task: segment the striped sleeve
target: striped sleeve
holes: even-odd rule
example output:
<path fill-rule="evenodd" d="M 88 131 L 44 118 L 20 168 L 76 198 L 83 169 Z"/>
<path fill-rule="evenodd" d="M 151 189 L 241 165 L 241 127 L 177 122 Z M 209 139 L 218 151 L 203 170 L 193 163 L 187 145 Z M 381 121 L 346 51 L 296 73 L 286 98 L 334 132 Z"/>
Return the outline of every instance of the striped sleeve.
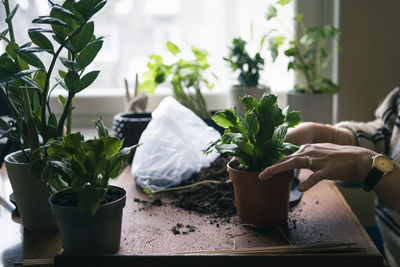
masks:
<path fill-rule="evenodd" d="M 393 210 L 382 205 L 377 201 L 375 212 L 376 221 L 382 236 L 384 247 L 386 259 L 391 267 L 400 267 L 400 214 Z"/>
<path fill-rule="evenodd" d="M 347 121 L 341 122 L 335 125 L 337 127 L 343 127 L 352 131 L 355 137 L 358 146 L 364 147 L 379 153 L 383 153 L 390 156 L 392 152 L 391 144 L 397 143 L 397 140 L 392 140 L 393 133 L 393 129 L 400 127 L 400 117 L 398 118 L 399 92 L 399 86 L 390 92 L 375 112 L 375 120 L 368 122 L 363 122 Z M 396 134 L 396 139 L 400 139 L 400 134 Z"/>

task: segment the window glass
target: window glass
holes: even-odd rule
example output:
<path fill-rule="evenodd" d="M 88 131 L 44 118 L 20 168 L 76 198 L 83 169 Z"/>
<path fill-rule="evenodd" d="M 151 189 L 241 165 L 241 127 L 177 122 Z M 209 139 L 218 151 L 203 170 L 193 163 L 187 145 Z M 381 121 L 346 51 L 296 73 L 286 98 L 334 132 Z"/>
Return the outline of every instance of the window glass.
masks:
<path fill-rule="evenodd" d="M 103 48 L 89 69 L 101 70 L 99 77 L 89 90 L 95 90 L 99 92 L 116 88 L 122 88 L 124 77 L 133 84 L 135 73 L 139 73 L 139 78 L 147 68 L 148 56 L 152 54 L 160 54 L 168 61 L 169 55 L 165 45 L 168 40 L 175 43 L 184 51 L 190 51 L 191 45 L 209 51 L 209 60 L 212 71 L 219 77 L 214 90 L 226 90 L 230 84 L 234 83 L 236 78 L 223 58 L 228 54 L 228 46 L 234 37 L 241 37 L 249 42 L 249 47 L 254 51 L 258 49 L 261 37 L 272 29 L 278 29 L 277 33 L 281 33 L 290 39 L 293 34 L 294 2 L 279 9 L 278 19 L 273 22 L 267 22 L 265 16 L 268 6 L 277 0 L 138 0 L 110 0 L 107 4 L 94 18 L 96 25 L 95 34 L 106 36 Z M 20 8 L 14 20 L 14 28 L 25 30 L 16 32 L 17 43 L 28 42 L 27 31 L 32 19 L 40 15 L 48 15 L 49 8 L 46 0 L 19 0 Z M 273 65 L 266 49 L 262 50 L 266 57 L 266 65 L 262 77 L 262 83 L 268 85 L 274 90 L 290 90 L 293 86 L 293 74 L 287 71 L 287 59 L 280 57 Z M 0 16 L 4 18 L 4 12 L 2 6 Z M 0 48 L 3 52 L 5 47 L 1 43 Z M 57 67 L 62 68 L 61 64 Z"/>

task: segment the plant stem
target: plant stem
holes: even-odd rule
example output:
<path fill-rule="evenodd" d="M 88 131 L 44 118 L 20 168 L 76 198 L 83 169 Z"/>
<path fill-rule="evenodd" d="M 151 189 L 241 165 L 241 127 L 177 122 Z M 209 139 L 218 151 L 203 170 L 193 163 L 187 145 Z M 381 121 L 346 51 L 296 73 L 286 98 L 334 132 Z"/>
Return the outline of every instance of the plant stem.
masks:
<path fill-rule="evenodd" d="M 74 96 L 74 95 L 70 90 L 69 92 L 66 104 L 63 111 L 61 116 L 59 122 L 57 129 L 57 134 L 58 136 L 62 136 L 63 134 L 64 123 L 70 112 L 71 112 L 72 100 Z M 63 123 L 61 123 L 62 121 Z"/>
<path fill-rule="evenodd" d="M 7 22 L 8 26 L 9 33 L 11 42 L 15 42 L 14 30 L 13 29 L 12 21 L 11 20 Z M 9 1 L 7 0 L 3 0 L 3 3 L 5 7 L 6 17 L 9 17 L 10 13 Z"/>

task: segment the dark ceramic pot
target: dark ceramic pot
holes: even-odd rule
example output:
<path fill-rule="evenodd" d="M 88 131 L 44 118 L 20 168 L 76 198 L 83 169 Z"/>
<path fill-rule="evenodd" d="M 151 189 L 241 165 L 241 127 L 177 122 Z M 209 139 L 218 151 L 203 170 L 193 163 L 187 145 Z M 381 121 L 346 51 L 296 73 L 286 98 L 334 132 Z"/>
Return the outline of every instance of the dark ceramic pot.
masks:
<path fill-rule="evenodd" d="M 235 202 L 240 223 L 249 224 L 260 227 L 277 227 L 286 224 L 288 216 L 289 204 L 289 197 L 292 178 L 293 180 L 293 171 L 283 173 L 271 178 L 266 181 L 262 181 L 258 179 L 259 172 L 255 172 L 245 171 L 237 169 L 239 165 L 236 160 L 233 160 L 228 163 L 228 173 L 234 187 Z"/>
<path fill-rule="evenodd" d="M 61 190 L 49 198 L 51 209 L 57 220 L 62 237 L 64 252 L 66 254 L 109 254 L 117 252 L 120 246 L 122 218 L 123 209 L 126 202 L 126 191 L 122 188 L 114 186 L 110 186 L 109 191 L 120 196 L 117 200 L 105 204 L 101 204 L 94 217 L 89 213 L 81 213 L 77 207 L 70 207 L 54 204 L 58 202 L 57 198 L 63 198 L 63 196 L 73 193 L 71 189 Z"/>
<path fill-rule="evenodd" d="M 4 159 L 6 166 L 7 172 L 13 191 L 13 193 L 24 228 L 33 231 L 57 231 L 58 229 L 55 218 L 50 209 L 49 202 L 48 204 L 49 193 L 48 189 L 44 183 L 39 179 L 32 177 L 30 165 L 22 151 L 21 150 L 16 152 L 8 154 Z"/>

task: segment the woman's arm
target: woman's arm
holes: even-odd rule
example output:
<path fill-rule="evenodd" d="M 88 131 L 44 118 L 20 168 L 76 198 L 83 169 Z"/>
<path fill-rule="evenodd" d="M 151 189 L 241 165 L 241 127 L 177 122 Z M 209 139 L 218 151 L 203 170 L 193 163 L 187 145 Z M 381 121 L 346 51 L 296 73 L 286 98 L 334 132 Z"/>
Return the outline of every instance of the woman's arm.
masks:
<path fill-rule="evenodd" d="M 353 132 L 346 128 L 338 128 L 331 125 L 311 122 L 305 122 L 300 124 L 294 128 L 290 128 L 287 135 L 286 141 L 294 144 L 299 145 L 315 143 L 331 143 L 343 145 L 355 145 L 356 141 Z"/>

